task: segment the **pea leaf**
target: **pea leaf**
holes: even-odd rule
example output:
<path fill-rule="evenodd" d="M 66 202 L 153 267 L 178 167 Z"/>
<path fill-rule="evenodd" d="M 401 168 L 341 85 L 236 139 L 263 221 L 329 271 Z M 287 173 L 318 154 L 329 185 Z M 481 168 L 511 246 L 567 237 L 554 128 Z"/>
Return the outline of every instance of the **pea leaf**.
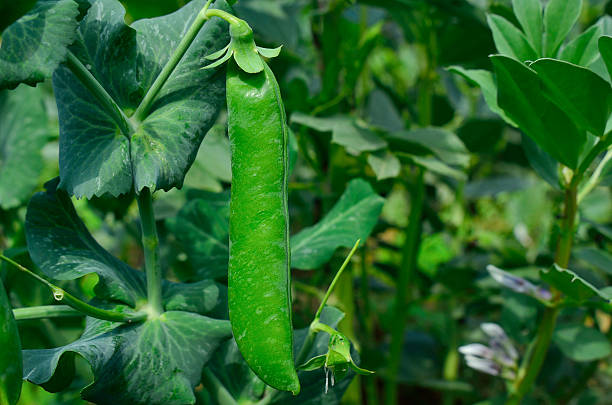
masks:
<path fill-rule="evenodd" d="M 504 18 L 498 15 L 491 14 L 487 16 L 487 22 L 492 32 L 494 41 L 498 52 L 504 55 L 510 56 L 521 61 L 534 60 L 539 56 L 530 44 L 524 34 L 514 25 Z"/>
<path fill-rule="evenodd" d="M 38 181 L 43 165 L 41 150 L 49 138 L 47 123 L 47 116 L 43 101 L 42 90 L 21 86 L 12 91 L 0 91 L 0 114 L 2 121 L 0 128 L 0 207 L 7 209 L 16 207 L 27 201 L 34 188 L 38 185 Z"/>
<path fill-rule="evenodd" d="M 571 300 L 580 303 L 595 297 L 598 297 L 608 301 L 612 301 L 612 296 L 601 291 L 591 284 L 570 270 L 561 268 L 555 264 L 555 265 L 547 270 L 541 270 L 540 275 L 541 279 L 567 296 Z"/>
<path fill-rule="evenodd" d="M 560 46 L 578 19 L 582 6 L 582 0 L 550 0 L 547 4 L 544 13 L 544 24 L 545 28 L 544 41 L 544 55 L 548 57 L 552 57 L 556 56 L 557 51 Z"/>
<path fill-rule="evenodd" d="M 77 3 L 72 0 L 39 0 L 29 12 L 7 28 L 2 34 L 2 41 L 0 49 L 0 89 L 14 88 L 20 83 L 25 83 L 32 86 L 51 76 L 53 72 L 61 62 L 65 60 L 67 53 L 67 48 L 74 40 L 76 36 L 77 17 L 79 13 Z"/>
<path fill-rule="evenodd" d="M 512 0 L 513 11 L 521 25 L 529 42 L 537 53 L 539 56 L 542 52 L 543 27 L 542 12 L 542 6 L 540 0 Z"/>
<path fill-rule="evenodd" d="M 401 169 L 401 165 L 399 161 L 396 156 L 392 154 L 388 151 L 381 153 L 373 153 L 369 154 L 367 159 L 368 163 L 374 172 L 376 176 L 377 180 L 380 180 L 397 177 L 399 174 Z"/>
<path fill-rule="evenodd" d="M 210 318 L 194 313 L 169 310 L 157 318 L 136 324 L 120 324 L 88 318 L 85 331 L 77 341 L 55 349 L 24 350 L 24 378 L 36 384 L 44 384 L 52 378 L 57 371 L 58 363 L 62 357 L 72 353 L 78 354 L 90 363 L 94 376 L 94 382 L 82 391 L 83 398 L 98 404 L 195 404 L 193 389 L 200 381 L 202 369 L 218 346 L 232 334 L 229 322 Z"/>
<path fill-rule="evenodd" d="M 2 356 L 0 356 L 0 404 L 15 405 L 19 398 L 21 390 L 22 380 L 22 361 L 20 337 L 10 304 L 1 277 L 0 280 L 0 347 L 2 347 Z"/>
<path fill-rule="evenodd" d="M 612 110 L 612 88 L 608 82 L 590 70 L 570 63 L 552 59 L 540 59 L 529 66 L 536 71 L 545 85 L 545 94 L 549 100 L 566 113 L 580 129 L 589 131 L 594 134 L 600 136 L 604 134 L 607 122 Z"/>
<path fill-rule="evenodd" d="M 60 121 L 60 187 L 78 197 L 86 197 L 123 194 L 133 189 L 138 192 L 144 187 L 167 190 L 182 186 L 185 174 L 193 162 L 204 135 L 213 124 L 224 101 L 224 77 L 215 70 L 200 70 L 202 57 L 228 43 L 226 24 L 216 17 L 206 23 L 154 101 L 150 111 L 141 123 L 137 123 L 133 134 L 123 133 L 119 126 L 100 104 L 69 70 L 63 66 L 56 71 L 53 82 L 56 94 Z M 112 0 L 96 0 L 78 27 L 78 38 L 71 49 L 121 108 L 128 113 L 134 110 L 176 48 L 182 36 L 206 1 L 198 0 L 191 2 L 176 12 L 162 17 L 137 21 L 130 26 L 124 24 L 124 11 L 120 3 Z M 229 11 L 226 3 L 221 0 L 214 4 Z"/>
<path fill-rule="evenodd" d="M 497 77 L 498 93 L 498 104 L 514 122 L 544 150 L 560 162 L 571 168 L 576 168 L 580 154 L 586 141 L 586 134 L 577 128 L 569 117 L 542 94 L 542 85 L 536 72 L 523 64 L 511 58 L 500 55 L 491 56 Z"/>
<path fill-rule="evenodd" d="M 330 259 L 337 247 L 352 247 L 357 239 L 365 240 L 373 230 L 384 204 L 384 199 L 375 193 L 371 186 L 365 181 L 361 179 L 354 179 L 349 183 L 347 188 L 336 204 L 320 222 L 297 233 L 291 239 L 291 259 L 292 267 L 303 270 L 315 269 Z"/>
<path fill-rule="evenodd" d="M 581 362 L 588 362 L 608 357 L 612 352 L 610 343 L 607 337 L 599 331 L 580 324 L 566 324 L 558 327 L 553 336 L 553 341 L 566 356 L 574 361 Z"/>

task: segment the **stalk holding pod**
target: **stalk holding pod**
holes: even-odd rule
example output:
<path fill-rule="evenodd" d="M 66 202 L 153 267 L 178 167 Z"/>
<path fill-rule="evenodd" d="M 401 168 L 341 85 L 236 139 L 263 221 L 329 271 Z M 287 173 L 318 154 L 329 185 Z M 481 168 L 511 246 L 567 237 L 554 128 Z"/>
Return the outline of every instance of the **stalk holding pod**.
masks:
<path fill-rule="evenodd" d="M 228 127 L 232 156 L 232 178 L 230 212 L 230 250 L 228 284 L 230 322 L 237 345 L 249 366 L 265 383 L 276 389 L 299 393 L 300 386 L 293 358 L 293 334 L 290 289 L 290 259 L 287 192 L 288 170 L 287 147 L 288 136 L 285 113 L 278 84 L 271 70 L 259 55 L 274 56 L 279 50 L 268 50 L 256 47 L 253 41 L 251 28 L 242 20 L 217 10 L 212 10 L 208 13 L 227 19 L 230 23 L 231 42 L 227 47 L 212 55 L 210 59 L 222 58 L 207 67 L 217 66 L 228 59 L 226 85 L 228 116 Z"/>

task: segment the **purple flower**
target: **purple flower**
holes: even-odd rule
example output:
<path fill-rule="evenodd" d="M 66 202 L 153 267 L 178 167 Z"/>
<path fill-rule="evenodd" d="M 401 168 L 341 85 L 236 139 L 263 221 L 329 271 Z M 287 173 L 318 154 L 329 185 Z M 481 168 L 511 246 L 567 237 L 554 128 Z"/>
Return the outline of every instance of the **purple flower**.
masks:
<path fill-rule="evenodd" d="M 494 280 L 506 287 L 516 292 L 528 295 L 540 300 L 547 301 L 552 298 L 552 294 L 545 288 L 535 285 L 523 278 L 516 276 L 493 265 L 488 265 L 486 269 Z"/>

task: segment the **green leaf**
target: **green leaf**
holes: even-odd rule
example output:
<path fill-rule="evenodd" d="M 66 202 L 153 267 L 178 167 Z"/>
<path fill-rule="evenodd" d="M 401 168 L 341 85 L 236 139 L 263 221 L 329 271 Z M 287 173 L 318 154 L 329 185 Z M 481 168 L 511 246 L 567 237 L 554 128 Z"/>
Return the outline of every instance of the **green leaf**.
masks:
<path fill-rule="evenodd" d="M 133 134 L 122 134 L 117 125 L 89 92 L 66 67 L 60 67 L 53 77 L 60 121 L 60 187 L 78 197 L 86 197 L 123 194 L 133 189 L 138 192 L 144 187 L 167 190 L 182 186 L 185 174 L 193 162 L 203 137 L 214 122 L 224 102 L 224 77 L 215 70 L 200 70 L 202 59 L 213 50 L 220 48 L 228 43 L 227 24 L 216 17 L 205 24 L 153 102 L 149 115 L 139 124 Z M 78 38 L 71 49 L 121 108 L 128 112 L 134 110 L 174 51 L 182 36 L 206 1 L 194 0 L 176 12 L 163 17 L 140 20 L 127 27 L 124 22 L 124 11 L 120 3 L 112 0 L 97 0 L 78 27 Z M 225 2 L 217 1 L 221 8 L 229 9 Z"/>
<path fill-rule="evenodd" d="M 541 279 L 564 294 L 571 300 L 580 303 L 585 301 L 594 297 L 599 297 L 608 301 L 612 301 L 612 296 L 604 293 L 572 271 L 570 270 L 561 268 L 555 264 L 555 265 L 547 270 L 541 270 L 540 275 Z"/>
<path fill-rule="evenodd" d="M 67 53 L 67 48 L 74 40 L 76 36 L 77 17 L 79 13 L 77 3 L 72 0 L 39 0 L 29 12 L 7 28 L 2 34 L 2 40 L 0 50 L 0 89 L 9 88 L 14 88 L 20 83 L 25 83 L 32 86 L 50 77 L 59 64 L 65 60 Z"/>
<path fill-rule="evenodd" d="M 43 95 L 41 89 L 36 89 L 22 86 L 12 91 L 0 91 L 0 116 L 2 120 L 0 127 L 0 207 L 4 209 L 14 208 L 27 201 L 38 182 L 43 165 L 41 150 L 49 139 L 47 114 L 43 102 Z"/>
<path fill-rule="evenodd" d="M 177 217 L 167 221 L 168 225 L 181 244 L 185 248 L 190 261 L 196 272 L 197 279 L 225 277 L 227 274 L 229 255 L 229 193 L 218 194 L 206 193 L 201 193 L 201 197 L 207 194 L 211 199 L 198 198 L 190 201 L 182 208 Z"/>
<path fill-rule="evenodd" d="M 451 66 L 447 70 L 462 76 L 471 83 L 481 88 L 485 101 L 491 110 L 498 115 L 505 121 L 512 126 L 517 127 L 517 124 L 514 123 L 498 105 L 497 96 L 497 87 L 491 72 L 484 70 L 479 70 L 475 69 L 469 70 L 459 66 Z"/>
<path fill-rule="evenodd" d="M 603 36 L 599 38 L 598 44 L 600 53 L 608 71 L 610 78 L 612 78 L 612 36 Z"/>
<path fill-rule="evenodd" d="M 545 28 L 544 41 L 544 56 L 551 57 L 556 56 L 557 51 L 576 22 L 580 14 L 582 6 L 582 0 L 550 0 L 547 5 L 544 12 L 544 24 Z"/>
<path fill-rule="evenodd" d="M 296 368 L 299 370 L 308 371 L 313 371 L 320 368 L 324 367 L 327 356 L 328 355 L 323 355 L 315 356 L 302 365 L 300 365 Z"/>
<path fill-rule="evenodd" d="M 282 45 L 276 48 L 266 48 L 257 46 L 257 50 L 259 54 L 267 58 L 273 58 L 277 57 L 280 53 L 281 51 Z"/>
<path fill-rule="evenodd" d="M 498 53 L 512 57 L 521 61 L 534 60 L 539 56 L 532 47 L 523 33 L 515 26 L 504 18 L 498 15 L 490 14 L 486 18 L 493 35 L 493 37 Z"/>
<path fill-rule="evenodd" d="M 574 361 L 581 362 L 588 362 L 608 357 L 612 352 L 610 343 L 607 337 L 599 331 L 580 324 L 571 324 L 558 327 L 553 336 L 553 341 L 559 348 L 564 355 Z"/>
<path fill-rule="evenodd" d="M 576 249 L 573 252 L 574 257 L 584 261 L 610 275 L 612 275 L 612 254 L 611 254 L 604 250 L 599 249 L 595 247 L 586 247 L 582 248 Z"/>
<path fill-rule="evenodd" d="M 524 134 L 521 134 L 522 146 L 528 161 L 537 174 L 553 187 L 560 190 L 558 162 L 536 144 L 531 138 Z"/>
<path fill-rule="evenodd" d="M 419 155 L 425 153 L 433 154 L 446 164 L 451 165 L 455 165 L 464 168 L 469 164 L 470 155 L 467 149 L 459 137 L 454 133 L 441 128 L 433 127 L 421 128 L 408 131 L 401 131 L 390 134 L 387 138 L 393 150 L 400 151 L 405 153 Z"/>
<path fill-rule="evenodd" d="M 352 247 L 357 239 L 366 240 L 376 224 L 384 203 L 384 199 L 375 193 L 371 186 L 365 181 L 361 179 L 354 179 L 349 183 L 347 188 L 336 204 L 320 222 L 299 232 L 291 238 L 291 261 L 292 267 L 303 270 L 315 269 L 330 259 L 337 247 Z"/>
<path fill-rule="evenodd" d="M 343 146 L 347 152 L 353 155 L 358 155 L 363 152 L 379 150 L 387 146 L 387 143 L 373 131 L 357 123 L 353 118 L 346 116 L 337 116 L 321 118 L 309 116 L 301 113 L 294 113 L 291 117 L 291 122 L 307 126 L 321 132 L 332 132 L 332 142 Z"/>
<path fill-rule="evenodd" d="M 602 34 L 602 28 L 601 24 L 595 24 L 567 44 L 562 50 L 560 54 L 560 59 L 581 66 L 588 67 L 599 57 L 598 46 L 598 40 Z"/>
<path fill-rule="evenodd" d="M 19 398 L 21 390 L 22 380 L 22 366 L 21 343 L 17 326 L 1 277 L 0 278 L 0 345 L 2 352 L 0 359 L 0 404 L 15 405 Z"/>
<path fill-rule="evenodd" d="M 542 14 L 542 6 L 540 0 L 512 0 L 512 4 L 514 13 L 520 23 L 527 38 L 538 55 L 542 54 L 543 25 Z"/>
<path fill-rule="evenodd" d="M 432 172 L 443 176 L 447 176 L 458 180 L 463 181 L 467 179 L 467 174 L 459 170 L 453 168 L 447 165 L 440 160 L 434 157 L 410 156 L 409 155 L 409 159 L 415 164 L 424 168 Z"/>
<path fill-rule="evenodd" d="M 397 177 L 400 173 L 401 165 L 397 157 L 388 151 L 381 153 L 372 153 L 368 155 L 367 160 L 368 163 L 376 175 L 377 180 L 382 180 Z"/>
<path fill-rule="evenodd" d="M 82 391 L 83 399 L 100 404 L 160 404 L 195 404 L 193 389 L 200 381 L 202 369 L 219 345 L 232 334 L 229 321 L 218 320 L 187 312 L 169 311 L 156 318 L 137 324 L 121 324 L 87 318 L 87 327 L 80 339 L 65 346 L 53 349 L 24 350 L 24 378 L 36 384 L 42 384 L 50 380 L 56 372 L 61 357 L 72 352 L 80 355 L 90 363 L 94 376 L 94 382 Z"/>
<path fill-rule="evenodd" d="M 536 71 L 545 85 L 545 95 L 572 119 L 578 128 L 589 131 L 594 134 L 600 136 L 604 134 L 607 122 L 612 110 L 612 88 L 608 82 L 590 70 L 570 63 L 552 59 L 540 59 L 529 66 Z"/>
<path fill-rule="evenodd" d="M 184 187 L 186 187 L 217 192 L 221 192 L 223 188 L 222 182 L 231 183 L 231 156 L 229 140 L 225 134 L 225 127 L 222 125 L 214 125 L 202 142 L 196 158 L 185 178 Z"/>
<path fill-rule="evenodd" d="M 542 93 L 542 85 L 536 72 L 523 64 L 511 58 L 500 55 L 490 56 L 497 74 L 498 93 L 498 104 L 514 122 L 544 150 L 560 162 L 571 168 L 575 169 L 586 140 L 586 134 L 578 130 L 568 116 L 545 97 Z"/>

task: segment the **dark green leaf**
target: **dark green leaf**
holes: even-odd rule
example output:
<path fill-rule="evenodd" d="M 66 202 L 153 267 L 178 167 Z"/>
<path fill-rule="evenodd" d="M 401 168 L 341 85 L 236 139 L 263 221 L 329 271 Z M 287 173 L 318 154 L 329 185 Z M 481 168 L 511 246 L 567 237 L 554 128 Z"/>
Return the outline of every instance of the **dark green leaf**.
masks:
<path fill-rule="evenodd" d="M 569 33 L 579 17 L 582 5 L 582 0 L 550 0 L 547 5 L 544 12 L 544 24 L 545 28 L 544 43 L 544 56 L 551 57 L 555 56 L 559 47 L 563 42 L 567 35 Z"/>
<path fill-rule="evenodd" d="M 580 259 L 601 270 L 608 274 L 612 275 L 612 255 L 606 251 L 593 247 L 587 247 L 583 248 L 575 249 L 573 254 L 576 258 Z"/>
<path fill-rule="evenodd" d="M 371 186 L 365 181 L 361 179 L 354 179 L 349 184 L 346 190 L 334 206 L 320 222 L 299 232 L 291 238 L 291 261 L 292 267 L 303 270 L 314 269 L 328 261 L 338 247 L 352 247 L 358 238 L 364 241 L 368 237 L 377 221 L 384 203 L 384 199 L 375 193 Z"/>
<path fill-rule="evenodd" d="M 72 352 L 80 355 L 90 363 L 94 376 L 94 382 L 83 390 L 82 395 L 84 399 L 100 404 L 160 404 L 195 404 L 193 389 L 200 381 L 202 369 L 221 342 L 231 336 L 229 321 L 216 320 L 192 313 L 169 310 L 157 318 L 136 324 L 120 324 L 88 318 L 87 326 L 81 338 L 70 344 L 54 349 L 24 350 L 24 378 L 37 384 L 43 384 L 52 378 L 62 355 Z"/>
<path fill-rule="evenodd" d="M 72 0 L 39 0 L 33 9 L 10 26 L 2 34 L 2 39 L 0 51 L 0 89 L 9 88 L 14 88 L 20 83 L 26 83 L 32 86 L 51 76 L 59 64 L 65 60 L 67 53 L 67 48 L 74 40 L 76 36 L 75 30 L 77 25 L 78 5 Z"/>
<path fill-rule="evenodd" d="M 21 343 L 19 334 L 10 304 L 1 278 L 0 279 L 0 345 L 2 354 L 0 357 L 0 404 L 15 405 L 19 398 L 21 390 L 22 380 L 22 366 Z"/>
<path fill-rule="evenodd" d="M 543 25 L 542 14 L 542 6 L 540 0 L 512 0 L 513 11 L 521 25 L 526 36 L 530 43 L 539 56 L 542 54 Z"/>
<path fill-rule="evenodd" d="M 610 78 L 612 78 L 612 36 L 601 36 L 598 42 L 599 50 L 602 58 L 605 63 Z"/>
<path fill-rule="evenodd" d="M 216 17 L 206 23 L 154 101 L 148 116 L 137 127 L 134 134 L 121 134 L 118 126 L 94 98 L 66 67 L 59 68 L 54 77 L 60 123 L 60 164 L 61 188 L 78 197 L 108 194 L 117 195 L 145 187 L 168 190 L 173 187 L 181 187 L 186 173 L 194 160 L 203 137 L 215 120 L 224 100 L 224 77 L 215 70 L 200 70 L 202 57 L 228 43 L 226 23 Z M 173 14 L 162 17 L 137 21 L 130 28 L 124 24 L 124 11 L 120 3 L 110 0 L 99 0 L 94 3 L 78 28 L 79 37 L 71 49 L 121 108 L 128 112 L 134 109 L 174 51 L 183 34 L 204 4 L 205 0 L 195 0 Z M 226 2 L 218 1 L 219 6 L 227 9 Z"/>
<path fill-rule="evenodd" d="M 536 144 L 531 138 L 524 134 L 521 134 L 522 144 L 526 156 L 531 166 L 537 174 L 553 187 L 557 189 L 560 189 L 558 174 L 558 162 Z"/>
<path fill-rule="evenodd" d="M 498 53 L 512 57 L 521 61 L 534 60 L 539 56 L 529 43 L 526 37 L 518 28 L 501 16 L 492 14 L 487 16 L 487 22 L 493 34 L 493 37 Z"/>
<path fill-rule="evenodd" d="M 21 86 L 12 91 L 0 91 L 0 116 L 2 120 L 0 127 L 0 207 L 7 209 L 16 207 L 27 201 L 33 190 L 38 184 L 38 180 L 43 166 L 41 150 L 49 138 L 47 123 L 48 118 L 43 103 L 42 90 Z"/>
<path fill-rule="evenodd" d="M 536 72 L 523 64 L 511 58 L 499 54 L 491 57 L 497 75 L 498 93 L 498 104 L 519 127 L 523 131 L 529 136 L 544 150 L 560 162 L 571 168 L 576 168 L 580 154 L 586 141 L 586 134 L 578 130 L 568 116 L 545 97 L 542 93 L 542 85 Z"/>
<path fill-rule="evenodd" d="M 581 362 L 588 362 L 608 357 L 611 353 L 611 346 L 607 337 L 599 331 L 580 324 L 561 325 L 555 332 L 553 336 L 553 341 L 565 355 L 574 361 Z"/>
<path fill-rule="evenodd" d="M 551 59 L 540 59 L 529 66 L 536 71 L 545 85 L 545 94 L 553 103 L 567 114 L 580 129 L 589 131 L 595 135 L 602 136 L 605 131 L 606 124 L 612 110 L 612 88 L 608 82 L 588 69 L 562 61 Z"/>
<path fill-rule="evenodd" d="M 604 293 L 569 269 L 563 269 L 555 265 L 547 270 L 544 270 L 540 272 L 541 279 L 567 296 L 571 300 L 580 303 L 594 297 L 599 297 L 608 301 L 612 301 L 612 296 Z"/>

